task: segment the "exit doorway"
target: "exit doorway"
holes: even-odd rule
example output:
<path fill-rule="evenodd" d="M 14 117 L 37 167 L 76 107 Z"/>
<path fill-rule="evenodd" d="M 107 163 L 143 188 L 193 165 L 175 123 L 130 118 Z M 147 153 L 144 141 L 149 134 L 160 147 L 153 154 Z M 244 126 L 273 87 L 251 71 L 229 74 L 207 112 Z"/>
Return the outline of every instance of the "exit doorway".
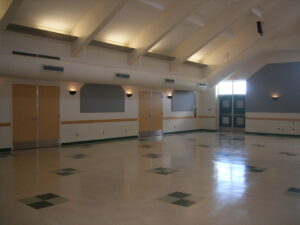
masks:
<path fill-rule="evenodd" d="M 219 127 L 220 131 L 243 132 L 245 128 L 245 117 L 246 95 L 246 81 L 225 81 L 218 84 L 219 107 Z"/>

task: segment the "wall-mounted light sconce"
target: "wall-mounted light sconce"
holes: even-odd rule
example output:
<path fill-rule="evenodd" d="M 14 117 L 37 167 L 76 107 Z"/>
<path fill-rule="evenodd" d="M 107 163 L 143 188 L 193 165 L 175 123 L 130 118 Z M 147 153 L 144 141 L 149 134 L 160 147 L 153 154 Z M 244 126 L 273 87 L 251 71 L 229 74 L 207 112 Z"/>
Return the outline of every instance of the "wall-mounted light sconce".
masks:
<path fill-rule="evenodd" d="M 167 98 L 170 99 L 174 98 L 173 97 L 173 95 L 169 94 L 168 94 Z"/>
<path fill-rule="evenodd" d="M 279 94 L 272 94 L 271 98 L 274 100 L 278 100 L 280 98 Z"/>
<path fill-rule="evenodd" d="M 131 91 L 127 91 L 126 94 L 127 97 L 129 98 L 133 95 Z"/>
<path fill-rule="evenodd" d="M 70 95 L 74 95 L 78 92 L 74 89 L 70 89 L 69 92 Z"/>

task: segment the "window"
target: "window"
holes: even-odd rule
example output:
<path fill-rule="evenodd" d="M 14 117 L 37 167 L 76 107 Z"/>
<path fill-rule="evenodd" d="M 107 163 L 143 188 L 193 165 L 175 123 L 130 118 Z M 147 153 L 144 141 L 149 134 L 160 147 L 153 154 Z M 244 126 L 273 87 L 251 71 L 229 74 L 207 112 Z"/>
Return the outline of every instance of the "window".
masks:
<path fill-rule="evenodd" d="M 173 93 L 172 103 L 171 108 L 172 108 L 172 112 L 187 111 L 193 111 L 196 104 L 196 100 L 195 93 L 191 91 L 183 91 L 175 90 Z"/>
<path fill-rule="evenodd" d="M 238 80 L 234 81 L 230 80 L 231 81 L 224 81 L 220 82 L 217 86 L 217 89 L 218 95 L 245 95 L 246 93 L 246 80 Z"/>
<path fill-rule="evenodd" d="M 109 112 L 125 112 L 125 106 L 124 91 L 121 86 L 110 85 L 98 84 L 84 84 L 80 92 L 80 113 L 86 113 Z"/>

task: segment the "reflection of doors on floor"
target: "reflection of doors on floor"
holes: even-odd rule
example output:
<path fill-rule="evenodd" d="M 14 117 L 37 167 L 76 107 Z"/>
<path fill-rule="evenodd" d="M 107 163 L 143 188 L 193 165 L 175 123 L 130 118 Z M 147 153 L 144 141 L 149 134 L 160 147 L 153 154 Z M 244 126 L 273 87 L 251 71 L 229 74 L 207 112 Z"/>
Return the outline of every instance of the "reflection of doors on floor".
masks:
<path fill-rule="evenodd" d="M 26 85 L 14 84 L 13 89 L 13 149 L 21 149 L 41 147 L 56 146 L 59 144 L 60 131 L 59 106 L 60 91 L 59 87 Z"/>
<path fill-rule="evenodd" d="M 245 127 L 245 95 L 223 95 L 219 97 L 220 102 L 219 109 L 219 122 L 220 130 L 225 130 L 242 131 Z"/>
<path fill-rule="evenodd" d="M 144 91 L 139 93 L 139 132 L 140 136 L 162 135 L 162 113 L 163 115 L 162 108 L 162 93 L 156 92 L 144 92 Z"/>

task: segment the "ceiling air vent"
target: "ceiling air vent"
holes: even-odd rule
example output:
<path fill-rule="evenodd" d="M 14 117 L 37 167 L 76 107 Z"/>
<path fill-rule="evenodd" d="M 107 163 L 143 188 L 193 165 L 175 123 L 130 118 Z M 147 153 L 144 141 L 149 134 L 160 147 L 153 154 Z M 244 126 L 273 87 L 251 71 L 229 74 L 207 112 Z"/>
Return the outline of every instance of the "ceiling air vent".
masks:
<path fill-rule="evenodd" d="M 128 79 L 131 77 L 129 76 L 131 75 L 127 74 L 116 73 L 115 77 L 116 75 L 116 78 L 123 79 Z"/>
<path fill-rule="evenodd" d="M 47 65 L 43 65 L 42 69 L 44 70 L 42 71 L 51 72 L 64 72 L 64 67 L 53 66 Z"/>
<path fill-rule="evenodd" d="M 164 79 L 165 83 L 170 83 L 174 84 L 175 82 L 175 80 L 173 79 L 165 79 L 165 81 Z"/>
<path fill-rule="evenodd" d="M 203 83 L 199 83 L 199 86 L 202 87 L 206 87 L 207 85 Z"/>
<path fill-rule="evenodd" d="M 47 59 L 60 60 L 60 57 L 54 56 L 52 56 L 40 54 L 31 53 L 19 51 L 12 51 L 12 54 L 17 55 L 25 56 L 34 57 L 45 58 Z"/>
<path fill-rule="evenodd" d="M 54 56 L 45 55 L 39 54 L 38 57 L 43 58 L 56 60 L 60 60 L 60 57 Z"/>
<path fill-rule="evenodd" d="M 12 54 L 25 56 L 36 57 L 37 57 L 37 54 L 25 52 L 17 51 L 12 51 Z"/>

